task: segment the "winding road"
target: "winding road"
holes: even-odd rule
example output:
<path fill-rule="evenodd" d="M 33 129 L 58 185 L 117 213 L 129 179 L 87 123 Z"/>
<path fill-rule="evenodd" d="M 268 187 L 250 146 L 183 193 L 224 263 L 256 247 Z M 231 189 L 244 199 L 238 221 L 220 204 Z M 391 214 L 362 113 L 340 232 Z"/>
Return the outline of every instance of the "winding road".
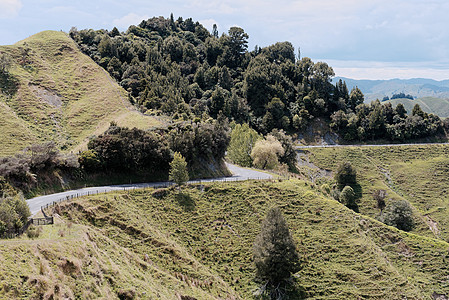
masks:
<path fill-rule="evenodd" d="M 346 147 L 389 147 L 410 146 L 415 146 L 436 145 L 449 145 L 449 143 L 411 143 L 407 144 L 361 144 L 341 145 L 310 145 L 312 146 L 306 145 L 298 145 L 294 146 L 296 150 L 312 148 L 325 148 Z"/>
<path fill-rule="evenodd" d="M 129 184 L 115 185 L 96 187 L 90 187 L 47 195 L 32 198 L 27 200 L 27 203 L 30 209 L 31 215 L 34 215 L 40 211 L 41 207 L 54 202 L 64 200 L 69 198 L 108 192 L 122 190 L 138 189 L 152 187 L 159 187 L 168 186 L 174 183 L 169 182 L 151 182 L 149 183 Z M 233 176 L 208 179 L 192 180 L 188 183 L 211 182 L 218 182 L 241 181 L 251 179 L 269 179 L 273 177 L 270 174 L 250 169 L 243 168 L 226 162 L 226 165 Z"/>

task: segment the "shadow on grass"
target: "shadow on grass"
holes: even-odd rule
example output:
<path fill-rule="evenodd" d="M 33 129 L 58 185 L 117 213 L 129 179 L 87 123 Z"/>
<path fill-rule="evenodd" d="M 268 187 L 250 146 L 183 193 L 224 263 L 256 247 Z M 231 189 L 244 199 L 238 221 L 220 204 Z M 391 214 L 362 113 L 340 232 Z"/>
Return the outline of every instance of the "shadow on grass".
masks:
<path fill-rule="evenodd" d="M 358 183 L 351 185 L 352 189 L 353 188 L 355 196 L 357 200 L 362 198 L 363 192 L 363 190 L 360 184 Z"/>
<path fill-rule="evenodd" d="M 175 198 L 179 205 L 186 211 L 193 211 L 195 208 L 195 203 L 194 201 L 188 193 L 184 193 L 180 191 L 175 195 Z"/>
<path fill-rule="evenodd" d="M 278 299 L 307 299 L 307 293 L 304 287 L 298 284 L 297 280 L 293 278 L 283 282 L 283 283 L 276 287 L 272 286 L 262 285 L 259 290 L 254 293 L 255 299 L 265 300 Z"/>

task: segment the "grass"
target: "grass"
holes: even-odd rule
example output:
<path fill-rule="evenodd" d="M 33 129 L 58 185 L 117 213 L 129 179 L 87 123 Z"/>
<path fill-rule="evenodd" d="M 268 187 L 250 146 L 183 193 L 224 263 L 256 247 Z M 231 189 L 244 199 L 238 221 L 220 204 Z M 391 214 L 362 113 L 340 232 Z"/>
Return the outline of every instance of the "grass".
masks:
<path fill-rule="evenodd" d="M 427 145 L 422 146 L 377 147 L 361 147 L 309 149 L 305 152 L 311 161 L 320 168 L 335 171 L 339 162 L 347 160 L 357 169 L 359 181 L 362 189 L 362 197 L 359 204 L 361 213 L 374 218 L 379 215 L 379 211 L 375 207 L 375 202 L 372 197 L 372 193 L 379 188 L 387 190 L 387 204 L 390 199 L 404 199 L 411 203 L 415 211 L 415 220 L 417 225 L 413 232 L 421 235 L 438 238 L 445 241 L 449 241 L 449 230 L 447 218 L 447 213 L 449 206 L 449 197 L 447 193 L 449 166 L 449 145 Z M 330 178 L 323 181 L 331 181 Z"/>
<path fill-rule="evenodd" d="M 11 46 L 0 46 L 0 51 L 8 53 L 12 57 L 14 62 L 10 72 L 19 82 L 19 87 L 16 93 L 10 96 L 0 92 L 1 110 L 9 110 L 11 117 L 15 122 L 0 123 L 0 139 L 9 140 L 8 147 L 0 147 L 0 155 L 7 155 L 22 149 L 24 144 L 31 144 L 37 141 L 53 140 L 64 149 L 75 151 L 85 148 L 89 136 L 101 134 L 108 126 L 111 121 L 116 121 L 120 125 L 145 129 L 162 125 L 163 120 L 141 114 L 134 109 L 129 102 L 125 91 L 100 67 L 88 57 L 80 52 L 74 42 L 64 32 L 44 31 Z M 13 132 L 17 128 L 26 128 L 25 134 L 19 139 L 12 138 L 8 133 Z M 31 49 L 25 64 L 20 64 L 22 53 L 25 48 Z"/>
<path fill-rule="evenodd" d="M 260 223 L 271 206 L 278 205 L 284 214 L 300 253 L 303 268 L 295 276 L 294 293 L 314 299 L 427 299 L 434 292 L 447 294 L 449 270 L 445 265 L 448 258 L 449 244 L 439 239 L 403 232 L 350 210 L 328 197 L 312 184 L 295 179 L 289 181 L 225 183 L 186 186 L 181 192 L 174 189 L 158 190 L 148 189 L 91 196 L 64 203 L 55 210 L 64 216 L 64 220 L 71 220 L 79 230 L 80 247 L 74 248 L 58 241 L 58 256 L 54 251 L 55 258 L 47 261 L 49 268 L 58 269 L 58 262 L 67 257 L 79 260 L 81 276 L 67 280 L 68 289 L 75 294 L 79 285 L 91 286 L 94 279 L 91 260 L 105 266 L 97 270 L 97 279 L 111 294 L 102 294 L 94 288 L 83 290 L 85 298 L 116 295 L 118 286 L 134 285 L 138 298 L 152 298 L 143 295 L 154 295 L 162 291 L 159 299 L 176 299 L 176 293 L 192 296 L 198 299 L 231 298 L 250 299 L 257 285 L 254 281 L 254 267 L 252 263 L 252 244 L 260 228 Z M 2 282 L 19 282 L 24 274 L 30 278 L 38 271 L 21 269 L 13 274 L 3 275 Z M 37 254 L 19 252 L 16 259 L 34 261 Z M 40 250 L 49 247 L 45 240 L 29 242 L 25 239 L 22 246 L 38 242 Z M 2 251 L 12 252 L 12 244 L 2 243 Z M 114 284 L 100 278 L 112 277 Z M 2 265 L 12 264 L 13 260 L 8 259 Z M 37 287 L 32 285 L 29 290 L 34 293 Z M 155 269 L 161 277 L 155 277 Z"/>

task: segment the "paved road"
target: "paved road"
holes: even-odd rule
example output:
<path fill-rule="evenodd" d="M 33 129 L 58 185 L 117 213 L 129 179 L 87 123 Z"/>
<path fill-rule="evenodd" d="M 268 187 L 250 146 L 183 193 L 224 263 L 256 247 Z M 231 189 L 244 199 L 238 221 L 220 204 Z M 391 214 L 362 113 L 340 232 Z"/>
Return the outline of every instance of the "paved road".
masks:
<path fill-rule="evenodd" d="M 299 150 L 301 149 L 316 148 L 324 148 L 345 147 L 387 147 L 408 146 L 415 146 L 436 145 L 449 145 L 449 143 L 414 143 L 416 144 L 410 143 L 412 144 L 383 144 L 375 145 L 377 144 L 351 145 L 314 145 L 310 146 L 304 145 L 297 145 L 296 144 L 295 149 Z"/>
<path fill-rule="evenodd" d="M 129 184 L 95 187 L 91 187 L 68 191 L 37 197 L 27 200 L 27 203 L 30 208 L 31 214 L 34 215 L 39 212 L 42 206 L 64 199 L 86 195 L 122 190 L 137 189 L 151 187 L 157 187 L 168 186 L 172 184 L 171 182 L 150 182 L 152 183 Z M 193 180 L 188 183 L 208 182 L 219 181 L 240 181 L 250 179 L 269 179 L 273 177 L 270 174 L 250 169 L 242 168 L 232 164 L 225 163 L 233 175 L 234 176 L 209 179 Z"/>

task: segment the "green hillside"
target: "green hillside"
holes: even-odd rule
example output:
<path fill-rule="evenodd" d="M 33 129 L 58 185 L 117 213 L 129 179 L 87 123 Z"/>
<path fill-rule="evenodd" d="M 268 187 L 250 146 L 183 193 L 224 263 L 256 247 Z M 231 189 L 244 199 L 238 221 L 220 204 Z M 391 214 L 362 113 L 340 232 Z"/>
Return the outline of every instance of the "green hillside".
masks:
<path fill-rule="evenodd" d="M 423 111 L 437 115 L 440 117 L 445 118 L 449 117 L 449 99 L 445 99 L 432 97 L 425 97 L 413 100 L 409 99 L 396 99 L 385 101 L 390 102 L 395 106 L 400 103 L 403 104 L 408 113 L 412 113 L 413 107 L 417 104 L 419 104 Z"/>
<path fill-rule="evenodd" d="M 147 128 L 160 125 L 159 121 L 152 117 L 144 116 L 133 109 L 128 100 L 126 94 L 108 74 L 88 57 L 80 52 L 76 44 L 63 32 L 45 31 L 10 46 L 0 46 L 0 51 L 8 54 L 12 59 L 11 77 L 18 82 L 17 91 L 8 93 L 3 89 L 0 95 L 0 110 L 5 117 L 0 122 L 0 139 L 5 147 L 0 147 L 0 155 L 6 155 L 11 154 L 34 142 L 53 140 L 62 148 L 73 149 L 86 142 L 87 137 L 93 134 L 100 134 L 106 129 L 111 121 L 116 120 L 119 125 L 134 127 Z"/>
<path fill-rule="evenodd" d="M 379 211 L 375 206 L 375 201 L 372 196 L 373 192 L 378 189 L 383 189 L 387 191 L 387 204 L 392 199 L 405 199 L 414 206 L 417 226 L 412 232 L 429 237 L 439 238 L 444 241 L 449 241 L 449 224 L 447 217 L 449 206 L 449 200 L 446 190 L 448 185 L 449 145 L 427 145 L 422 146 L 372 147 L 353 147 L 309 149 L 304 152 L 310 162 L 321 169 L 330 170 L 336 170 L 340 161 L 348 161 L 356 168 L 362 196 L 359 205 L 362 214 L 374 217 L 379 216 Z M 321 181 L 330 181 L 330 178 L 322 178 Z"/>
<path fill-rule="evenodd" d="M 286 218 L 301 257 L 303 269 L 295 274 L 294 287 L 290 292 L 293 299 L 299 299 L 301 294 L 312 299 L 428 299 L 434 292 L 443 294 L 449 291 L 447 280 L 449 273 L 446 263 L 449 244 L 441 240 L 400 231 L 350 210 L 306 182 L 293 179 L 280 182 L 257 182 L 209 184 L 185 188 L 181 194 L 175 190 L 140 190 L 87 197 L 64 203 L 53 210 L 64 216 L 64 222 L 74 222 L 71 230 L 65 225 L 46 226 L 42 237 L 33 241 L 22 239 L 1 243 L 2 267 L 20 262 L 13 272 L 2 272 L 0 295 L 12 297 L 33 297 L 71 295 L 87 298 L 118 298 L 120 290 L 133 289 L 135 299 L 250 299 L 255 288 L 251 249 L 261 223 L 269 207 L 279 205 Z M 59 230 L 66 231 L 66 236 L 48 235 Z M 75 240 L 80 247 L 71 248 Z"/>

